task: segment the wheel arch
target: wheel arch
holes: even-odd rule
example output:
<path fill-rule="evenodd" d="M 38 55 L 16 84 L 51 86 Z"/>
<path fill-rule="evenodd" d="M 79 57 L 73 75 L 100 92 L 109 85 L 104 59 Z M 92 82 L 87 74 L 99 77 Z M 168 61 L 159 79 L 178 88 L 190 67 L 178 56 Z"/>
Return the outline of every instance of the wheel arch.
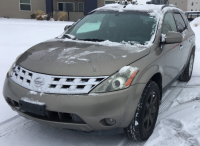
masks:
<path fill-rule="evenodd" d="M 138 78 L 137 82 L 143 84 L 147 84 L 150 80 L 156 82 L 159 88 L 160 92 L 161 100 L 162 98 L 162 84 L 163 80 L 162 78 L 162 74 L 159 69 L 159 66 L 157 65 L 155 65 L 147 69 L 144 73 L 140 75 L 139 80 Z"/>

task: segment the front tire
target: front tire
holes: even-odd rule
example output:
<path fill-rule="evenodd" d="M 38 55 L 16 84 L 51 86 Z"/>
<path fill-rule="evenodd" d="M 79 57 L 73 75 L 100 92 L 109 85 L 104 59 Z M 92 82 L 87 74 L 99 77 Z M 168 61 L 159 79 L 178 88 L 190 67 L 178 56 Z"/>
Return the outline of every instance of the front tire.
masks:
<path fill-rule="evenodd" d="M 161 96 L 160 93 L 158 85 L 153 81 L 149 81 L 145 88 L 143 92 L 136 111 L 133 119 L 127 128 L 124 129 L 124 132 L 127 137 L 132 140 L 137 140 L 142 141 L 146 140 L 150 137 L 153 132 L 157 119 L 159 106 L 160 96 Z"/>
<path fill-rule="evenodd" d="M 190 59 L 183 73 L 180 75 L 179 80 L 182 81 L 188 82 L 191 78 L 193 69 L 194 59 L 195 55 L 195 51 L 193 50 L 190 56 Z"/>

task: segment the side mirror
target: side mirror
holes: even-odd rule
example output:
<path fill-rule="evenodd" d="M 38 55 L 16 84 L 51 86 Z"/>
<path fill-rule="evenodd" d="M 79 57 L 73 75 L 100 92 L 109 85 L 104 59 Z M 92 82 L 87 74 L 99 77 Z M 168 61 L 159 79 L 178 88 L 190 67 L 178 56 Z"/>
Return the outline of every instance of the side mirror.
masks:
<path fill-rule="evenodd" d="M 71 28 L 71 25 L 66 25 L 64 28 L 65 32 L 70 26 Z"/>
<path fill-rule="evenodd" d="M 183 38 L 182 34 L 178 32 L 169 32 L 165 35 L 162 35 L 161 37 L 162 43 L 170 44 L 177 43 L 181 43 Z"/>

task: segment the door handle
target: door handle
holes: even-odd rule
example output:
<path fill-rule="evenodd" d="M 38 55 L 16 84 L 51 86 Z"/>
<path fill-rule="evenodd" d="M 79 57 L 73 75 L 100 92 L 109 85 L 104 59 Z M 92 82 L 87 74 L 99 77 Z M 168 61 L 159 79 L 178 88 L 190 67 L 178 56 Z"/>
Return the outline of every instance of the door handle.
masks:
<path fill-rule="evenodd" d="M 180 50 L 184 49 L 183 48 L 183 45 L 180 45 Z"/>

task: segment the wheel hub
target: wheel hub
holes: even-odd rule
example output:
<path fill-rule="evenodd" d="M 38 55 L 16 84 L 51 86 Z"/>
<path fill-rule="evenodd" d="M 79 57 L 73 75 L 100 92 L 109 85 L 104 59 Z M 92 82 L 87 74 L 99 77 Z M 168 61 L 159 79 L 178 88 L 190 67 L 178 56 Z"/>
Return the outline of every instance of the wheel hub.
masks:
<path fill-rule="evenodd" d="M 149 97 L 147 101 L 146 106 L 144 117 L 144 127 L 145 131 L 149 131 L 153 125 L 153 124 L 155 120 L 157 108 L 156 104 L 157 106 L 157 96 L 156 92 L 152 92 Z"/>

